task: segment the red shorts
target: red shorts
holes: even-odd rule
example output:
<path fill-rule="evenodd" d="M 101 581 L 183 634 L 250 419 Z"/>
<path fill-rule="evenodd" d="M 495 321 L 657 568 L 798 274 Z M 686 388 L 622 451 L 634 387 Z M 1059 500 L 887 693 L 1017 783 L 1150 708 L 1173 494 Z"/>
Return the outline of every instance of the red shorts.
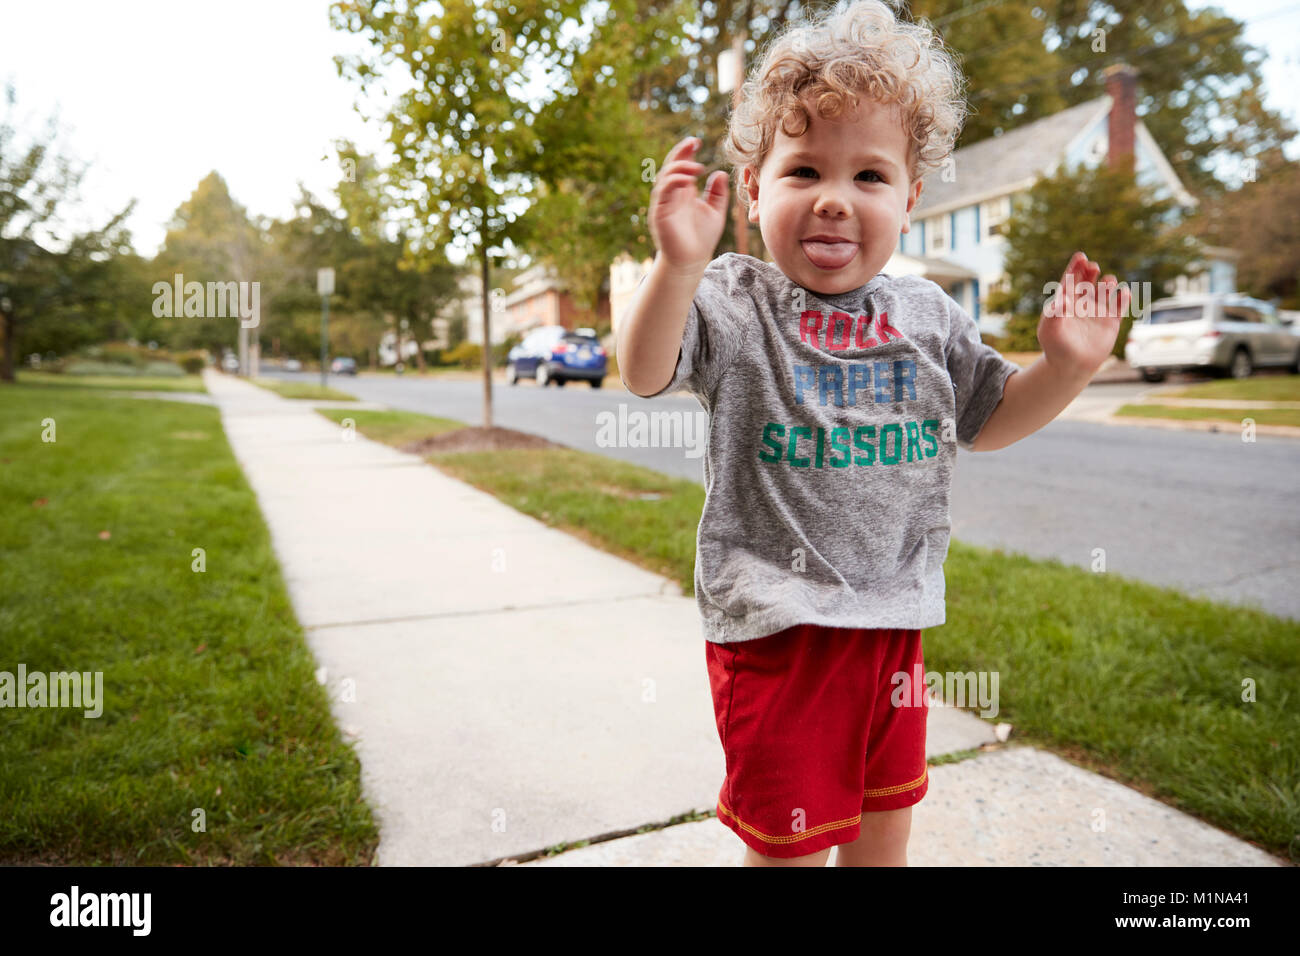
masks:
<path fill-rule="evenodd" d="M 858 839 L 862 812 L 902 809 L 920 801 L 928 790 L 925 746 L 927 709 L 920 630 L 832 628 L 803 624 L 757 639 L 726 644 L 705 642 L 717 726 L 726 758 L 726 777 L 718 797 L 717 816 L 749 846 L 766 857 L 799 857 Z M 909 675 L 907 684 L 892 679 L 898 672 Z M 902 697 L 903 707 L 890 702 Z"/>

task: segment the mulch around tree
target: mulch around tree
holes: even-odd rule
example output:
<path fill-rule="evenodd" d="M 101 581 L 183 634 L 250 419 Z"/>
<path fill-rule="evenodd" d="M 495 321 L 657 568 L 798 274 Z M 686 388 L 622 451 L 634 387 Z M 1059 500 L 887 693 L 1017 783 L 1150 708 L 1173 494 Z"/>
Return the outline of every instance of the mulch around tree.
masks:
<path fill-rule="evenodd" d="M 548 440 L 540 436 L 512 429 L 497 427 L 487 428 L 474 426 L 454 430 L 407 443 L 400 448 L 404 452 L 420 455 L 436 452 L 490 451 L 520 448 L 532 449 L 543 448 L 563 448 L 568 447 Z"/>

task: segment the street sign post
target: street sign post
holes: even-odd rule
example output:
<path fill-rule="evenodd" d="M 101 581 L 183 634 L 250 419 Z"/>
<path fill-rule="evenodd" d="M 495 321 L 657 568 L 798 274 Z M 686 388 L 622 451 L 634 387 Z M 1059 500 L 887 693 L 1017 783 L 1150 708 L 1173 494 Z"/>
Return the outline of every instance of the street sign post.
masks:
<path fill-rule="evenodd" d="M 326 387 L 326 382 L 328 355 L 328 316 L 329 296 L 334 293 L 334 268 L 319 268 L 317 278 L 318 292 L 322 299 L 321 356 L 321 384 L 322 388 Z"/>

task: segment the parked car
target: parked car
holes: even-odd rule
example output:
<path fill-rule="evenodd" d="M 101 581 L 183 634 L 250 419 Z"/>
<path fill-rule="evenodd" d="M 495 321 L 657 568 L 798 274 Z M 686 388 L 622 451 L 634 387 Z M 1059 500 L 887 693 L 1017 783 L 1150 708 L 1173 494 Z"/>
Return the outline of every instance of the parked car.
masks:
<path fill-rule="evenodd" d="M 234 373 L 239 371 L 240 366 L 238 357 L 233 353 L 226 353 L 223 358 L 222 363 L 223 370 L 227 372 Z"/>
<path fill-rule="evenodd" d="M 357 366 L 355 360 L 350 357 L 338 357 L 332 360 L 331 368 L 331 372 L 335 374 L 346 374 L 355 376 L 357 373 Z"/>
<path fill-rule="evenodd" d="M 1153 301 L 1143 316 L 1132 325 L 1124 350 L 1126 362 L 1148 381 L 1162 381 L 1168 372 L 1199 369 L 1236 378 L 1249 377 L 1257 367 L 1284 367 L 1300 374 L 1300 329 L 1281 321 L 1273 304 L 1240 294 L 1188 294 Z"/>
<path fill-rule="evenodd" d="M 283 368 L 287 371 L 302 371 L 302 363 L 298 360 L 294 358 L 289 358 L 284 361 Z"/>
<path fill-rule="evenodd" d="M 544 326 L 531 331 L 507 354 L 507 377 L 511 385 L 516 385 L 521 378 L 533 378 L 543 387 L 553 382 L 559 387 L 569 380 L 587 380 L 593 388 L 601 388 L 607 371 L 607 356 L 593 328 L 582 328 L 570 331 L 560 326 Z"/>

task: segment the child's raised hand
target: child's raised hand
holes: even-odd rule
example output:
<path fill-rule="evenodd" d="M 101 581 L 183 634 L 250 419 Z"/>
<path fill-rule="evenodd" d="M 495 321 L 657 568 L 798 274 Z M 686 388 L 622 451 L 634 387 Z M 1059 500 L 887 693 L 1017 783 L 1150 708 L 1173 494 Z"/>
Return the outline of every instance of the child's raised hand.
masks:
<path fill-rule="evenodd" d="M 705 166 L 690 159 L 700 144 L 699 139 L 688 137 L 677 144 L 668 154 L 653 186 L 648 212 L 649 228 L 659 254 L 674 271 L 687 272 L 701 271 L 708 265 L 724 230 L 729 193 L 727 173 L 717 170 L 708 177 L 702 197 L 697 192 L 696 181 Z"/>
<path fill-rule="evenodd" d="M 1100 266 L 1078 250 L 1070 260 L 1056 292 L 1045 304 L 1036 332 L 1046 361 L 1068 375 L 1095 372 L 1112 350 L 1130 300 L 1129 289 L 1119 286 L 1114 275 L 1106 275 L 1099 284 Z"/>

